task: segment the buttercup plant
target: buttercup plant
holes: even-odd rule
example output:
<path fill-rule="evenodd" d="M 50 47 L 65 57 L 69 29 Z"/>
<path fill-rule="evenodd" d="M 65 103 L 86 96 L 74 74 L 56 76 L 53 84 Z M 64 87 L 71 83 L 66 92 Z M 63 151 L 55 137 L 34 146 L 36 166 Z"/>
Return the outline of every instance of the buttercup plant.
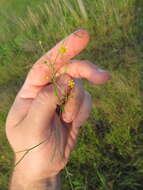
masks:
<path fill-rule="evenodd" d="M 55 96 L 57 96 L 59 100 L 59 105 L 57 109 L 57 111 L 59 115 L 60 118 L 64 110 L 64 106 L 68 99 L 72 97 L 68 95 L 70 94 L 68 93 L 67 92 L 65 96 L 64 94 L 65 94 L 63 90 L 64 89 L 60 89 L 61 93 L 62 93 L 60 97 L 59 96 L 57 92 L 58 90 L 58 88 L 60 88 L 57 82 L 57 79 L 59 75 L 54 66 L 55 63 L 59 55 L 66 53 L 67 49 L 64 45 L 64 40 L 63 43 L 59 49 L 54 62 L 52 63 L 50 59 L 46 60 L 43 64 L 46 64 L 49 68 L 49 70 L 51 74 L 51 79 L 50 83 L 54 86 L 53 87 L 55 94 Z M 49 140 L 50 137 L 46 138 L 48 139 L 45 139 L 38 144 L 30 148 L 23 150 L 18 151 L 15 153 L 18 153 L 25 152 L 21 158 L 15 165 L 15 167 L 22 161 L 27 154 L 35 148 L 39 146 Z M 55 131 L 53 131 L 54 135 L 56 136 L 57 142 L 57 147 L 59 143 L 60 145 L 60 133 L 58 133 L 59 130 L 57 129 L 61 126 L 60 125 L 55 127 Z M 68 85 L 70 89 L 74 88 L 75 84 L 74 80 L 72 78 L 68 83 Z M 44 53 L 45 52 L 46 52 L 43 46 L 41 41 L 39 41 L 40 46 Z M 51 162 L 53 160 L 57 149 L 55 145 L 55 150 L 53 154 Z M 60 151 L 63 155 L 62 150 L 57 150 Z M 63 74 L 66 74 L 66 70 L 65 73 Z"/>

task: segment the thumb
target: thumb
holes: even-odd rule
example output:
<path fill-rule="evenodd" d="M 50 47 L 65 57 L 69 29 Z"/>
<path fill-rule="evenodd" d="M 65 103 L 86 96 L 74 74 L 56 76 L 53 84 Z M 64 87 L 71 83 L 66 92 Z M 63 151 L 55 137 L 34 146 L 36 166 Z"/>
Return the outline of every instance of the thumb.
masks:
<path fill-rule="evenodd" d="M 36 124 L 36 125 L 47 124 L 42 126 L 47 126 L 51 121 L 52 120 L 56 110 L 58 104 L 60 104 L 60 103 L 64 97 L 68 95 L 69 88 L 68 83 L 71 78 L 67 75 L 62 75 L 55 84 L 51 84 L 45 87 L 41 90 L 37 96 L 34 101 L 33 101 L 28 114 L 27 117 L 28 117 L 27 119 L 33 120 L 34 117 Z"/>

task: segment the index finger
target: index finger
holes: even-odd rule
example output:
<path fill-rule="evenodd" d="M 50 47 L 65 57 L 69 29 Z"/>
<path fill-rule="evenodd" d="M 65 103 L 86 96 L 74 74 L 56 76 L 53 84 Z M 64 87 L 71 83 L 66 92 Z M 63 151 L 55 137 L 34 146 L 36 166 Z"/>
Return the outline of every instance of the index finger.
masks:
<path fill-rule="evenodd" d="M 51 70 L 50 66 L 52 65 L 52 68 L 56 71 L 64 65 L 69 60 L 75 56 L 85 48 L 89 40 L 89 35 L 87 31 L 83 30 L 78 30 L 70 35 L 60 42 L 53 48 L 44 55 L 37 61 L 28 74 L 28 75 L 24 84 L 20 92 L 19 91 L 19 96 L 23 98 L 35 98 L 37 94 L 41 89 L 41 88 L 49 82 L 51 78 Z M 47 64 L 42 64 L 46 62 Z"/>
<path fill-rule="evenodd" d="M 55 65 L 53 66 L 57 69 L 58 69 L 69 60 L 81 52 L 86 46 L 89 40 L 89 35 L 87 31 L 83 30 L 80 29 L 71 34 L 67 37 L 55 45 L 55 47 L 54 47 L 39 59 L 36 63 L 37 64 L 44 63 L 42 62 L 46 61 L 50 63 Z"/>

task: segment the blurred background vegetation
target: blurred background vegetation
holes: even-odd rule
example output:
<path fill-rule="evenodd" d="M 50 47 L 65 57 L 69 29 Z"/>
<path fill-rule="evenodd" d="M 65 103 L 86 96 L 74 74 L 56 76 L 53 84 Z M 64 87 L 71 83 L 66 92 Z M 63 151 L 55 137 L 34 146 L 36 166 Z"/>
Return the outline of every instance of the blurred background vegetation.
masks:
<path fill-rule="evenodd" d="M 4 128 L 6 116 L 15 96 L 23 82 L 27 72 L 34 62 L 44 53 L 40 47 L 39 42 L 40 40 L 47 51 L 58 41 L 75 30 L 80 28 L 87 29 L 91 35 L 91 41 L 88 47 L 77 57 L 81 59 L 89 59 L 100 67 L 109 71 L 112 77 L 111 81 L 101 86 L 97 86 L 84 81 L 85 88 L 92 94 L 93 102 L 93 108 L 92 113 L 89 119 L 81 128 L 78 144 L 76 149 L 72 154 L 71 159 L 67 167 L 68 172 L 63 169 L 62 178 L 63 190 L 143 190 L 143 111 L 142 107 L 143 95 L 143 54 L 143 1 L 141 0 L 21 0 L 1 0 L 0 3 L 0 190 L 7 190 L 13 161 L 13 154 L 6 139 Z"/>

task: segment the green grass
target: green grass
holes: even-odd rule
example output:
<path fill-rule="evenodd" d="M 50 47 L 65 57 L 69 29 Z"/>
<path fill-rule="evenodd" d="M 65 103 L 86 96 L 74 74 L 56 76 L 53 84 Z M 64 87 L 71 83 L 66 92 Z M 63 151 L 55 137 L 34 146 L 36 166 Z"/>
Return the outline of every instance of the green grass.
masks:
<path fill-rule="evenodd" d="M 92 113 L 89 119 L 81 128 L 78 144 L 75 151 L 72 154 L 71 159 L 67 167 L 71 179 L 72 185 L 75 190 L 143 190 L 143 128 L 143 113 L 142 108 L 143 84 L 142 75 L 143 67 L 142 46 L 143 38 L 143 2 L 140 0 L 83 0 L 49 0 L 45 1 L 35 0 L 30 1 L 26 0 L 21 1 L 15 0 L 7 1 L 1 0 L 0 5 L 0 40 L 0 140 L 0 190 L 6 190 L 8 185 L 10 173 L 11 173 L 13 155 L 5 137 L 4 126 L 7 113 L 13 101 L 15 96 L 23 82 L 28 70 L 37 59 L 44 53 L 40 47 L 39 42 L 40 40 L 46 50 L 50 49 L 56 42 L 75 30 L 81 28 L 87 29 L 91 35 L 91 41 L 87 49 L 80 54 L 78 58 L 91 60 L 100 67 L 109 70 L 112 76 L 112 80 L 107 84 L 100 86 L 93 85 L 85 81 L 85 88 L 92 94 L 93 102 L 93 108 Z M 71 186 L 68 179 L 66 171 L 63 169 L 62 178 L 63 190 L 70 190 Z"/>

